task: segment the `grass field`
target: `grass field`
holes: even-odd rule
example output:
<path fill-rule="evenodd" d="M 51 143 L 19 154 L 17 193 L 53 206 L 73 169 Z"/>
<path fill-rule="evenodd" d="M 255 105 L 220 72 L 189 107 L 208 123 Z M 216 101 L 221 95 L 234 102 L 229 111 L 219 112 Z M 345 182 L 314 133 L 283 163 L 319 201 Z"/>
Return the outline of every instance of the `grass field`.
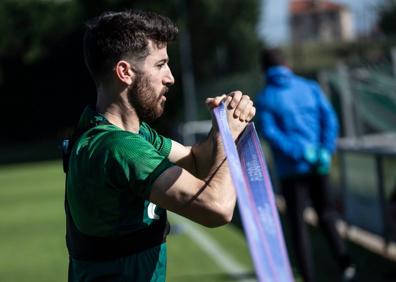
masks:
<path fill-rule="evenodd" d="M 59 161 L 32 163 L 0 166 L 0 282 L 49 281 L 66 281 L 67 274 L 67 254 L 64 241 L 65 223 L 63 206 L 64 184 L 64 176 Z M 168 238 L 168 281 L 254 281 L 254 272 L 243 234 L 236 224 L 216 229 L 207 229 L 191 223 L 186 224 L 173 214 L 170 219 L 175 231 Z M 396 281 L 389 275 L 394 274 L 395 264 L 374 255 L 357 246 L 350 245 L 352 254 L 356 261 L 362 277 L 361 281 Z M 328 247 L 323 243 L 323 239 L 313 227 L 311 230 L 318 273 L 320 273 L 320 281 L 335 281 L 334 274 L 336 270 L 335 264 L 330 257 Z M 192 229 L 217 246 L 215 250 L 213 246 L 205 247 L 190 235 Z M 221 255 L 212 253 L 219 248 Z"/>
<path fill-rule="evenodd" d="M 23 164 L 4 166 L 0 167 L 0 227 L 0 281 L 8 282 L 39 281 L 66 281 L 67 267 L 67 254 L 64 241 L 65 223 L 63 206 L 64 186 L 64 176 L 59 161 Z M 180 231 L 171 234 L 168 238 L 168 281 L 235 281 L 225 270 L 196 243 L 195 244 L 184 230 L 183 223 L 176 223 L 173 229 Z M 242 232 L 232 225 L 217 229 L 208 229 L 194 225 L 213 239 L 242 266 L 246 269 L 247 273 L 240 273 L 241 276 L 253 274 L 253 271 L 248 252 Z M 177 216 L 171 216 L 171 221 L 177 221 Z"/>

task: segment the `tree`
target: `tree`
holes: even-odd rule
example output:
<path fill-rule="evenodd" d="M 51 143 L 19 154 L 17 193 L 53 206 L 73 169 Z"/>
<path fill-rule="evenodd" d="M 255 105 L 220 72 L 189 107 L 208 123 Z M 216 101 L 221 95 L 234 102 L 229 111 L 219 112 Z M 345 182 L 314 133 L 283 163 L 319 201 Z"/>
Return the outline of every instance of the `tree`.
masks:
<path fill-rule="evenodd" d="M 8 143 L 18 141 L 29 141 L 40 138 L 54 138 L 57 132 L 63 128 L 73 126 L 84 106 L 95 99 L 95 88 L 84 65 L 81 44 L 86 20 L 106 10 L 119 10 L 127 8 L 136 8 L 152 10 L 168 16 L 182 29 L 189 26 L 191 36 L 194 67 L 197 79 L 201 82 L 210 80 L 220 76 L 249 69 L 256 60 L 253 56 L 256 52 L 257 40 L 255 28 L 258 15 L 258 0 L 178 0 L 156 1 L 134 0 L 75 0 L 71 1 L 27 0 L 1 0 L 0 5 L 0 90 L 3 108 L 0 112 L 0 119 L 8 121 L 3 125 L 0 143 Z M 176 80 L 180 81 L 180 66 L 178 44 L 172 44 L 169 49 L 171 64 Z M 182 102 L 181 94 L 169 96 L 169 104 L 171 116 L 167 116 L 168 120 L 175 119 Z M 181 17 L 180 7 L 182 3 L 187 4 L 188 18 Z M 181 93 L 181 83 L 177 83 L 172 92 Z"/>
<path fill-rule="evenodd" d="M 256 57 L 258 45 L 258 40 L 256 30 L 257 20 L 258 22 L 259 1 L 255 0 L 219 0 L 217 1 L 205 0 L 199 1 L 189 1 L 189 23 L 191 28 L 192 40 L 192 46 L 194 58 L 196 74 L 198 79 L 215 79 L 220 76 L 248 70 L 256 63 L 257 59 Z"/>
<path fill-rule="evenodd" d="M 379 19 L 380 17 L 379 24 L 381 29 L 385 35 L 391 36 L 395 36 L 396 34 L 396 19 L 395 21 L 396 15 L 396 1 L 394 0 L 388 0 L 388 2 L 384 5 L 380 11 Z"/>
<path fill-rule="evenodd" d="M 81 12 L 77 3 L 72 1 L 68 2 L 35 1 L 31 0 L 20 1 L 10 0 L 2 0 L 0 3 L 0 32 L 1 36 L 0 47 L 0 54 L 1 58 L 8 57 L 19 57 L 27 64 L 35 62 L 47 54 L 48 48 L 48 44 L 61 40 L 61 38 L 76 29 L 82 18 Z"/>

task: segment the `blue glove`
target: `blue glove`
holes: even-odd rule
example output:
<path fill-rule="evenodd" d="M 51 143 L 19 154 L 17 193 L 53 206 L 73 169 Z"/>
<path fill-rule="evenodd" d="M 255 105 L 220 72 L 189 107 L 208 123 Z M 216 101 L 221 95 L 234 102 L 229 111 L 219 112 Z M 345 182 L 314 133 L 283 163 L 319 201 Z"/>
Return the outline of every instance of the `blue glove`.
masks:
<path fill-rule="evenodd" d="M 304 152 L 304 158 L 308 163 L 312 165 L 316 163 L 318 160 L 318 151 L 315 146 L 309 145 L 305 147 Z"/>
<path fill-rule="evenodd" d="M 329 151 L 326 149 L 322 148 L 319 150 L 318 157 L 318 161 L 317 172 L 320 174 L 328 174 L 330 170 L 331 160 L 331 155 Z"/>
<path fill-rule="evenodd" d="M 309 145 L 305 147 L 304 152 L 304 158 L 308 163 L 312 165 L 317 163 L 318 159 L 318 151 L 315 146 Z"/>

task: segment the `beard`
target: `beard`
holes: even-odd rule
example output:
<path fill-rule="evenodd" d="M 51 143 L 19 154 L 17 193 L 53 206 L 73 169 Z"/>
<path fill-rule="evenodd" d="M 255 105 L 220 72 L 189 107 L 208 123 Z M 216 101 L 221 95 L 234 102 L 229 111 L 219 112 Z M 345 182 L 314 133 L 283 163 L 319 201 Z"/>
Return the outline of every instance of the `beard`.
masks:
<path fill-rule="evenodd" d="M 135 82 L 129 87 L 128 92 L 128 98 L 129 102 L 136 112 L 140 120 L 147 122 L 153 122 L 163 114 L 165 106 L 165 102 L 162 98 L 164 94 L 168 91 L 168 87 L 163 87 L 163 88 L 158 96 L 157 95 L 154 88 L 151 86 L 149 78 L 145 75 L 139 74 L 136 78 Z"/>

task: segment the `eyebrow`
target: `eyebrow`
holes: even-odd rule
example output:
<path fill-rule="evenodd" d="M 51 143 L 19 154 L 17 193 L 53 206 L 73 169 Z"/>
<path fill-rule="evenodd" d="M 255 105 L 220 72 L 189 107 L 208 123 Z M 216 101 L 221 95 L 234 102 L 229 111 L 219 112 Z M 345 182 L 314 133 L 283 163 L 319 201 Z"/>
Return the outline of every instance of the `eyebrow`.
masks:
<path fill-rule="evenodd" d="M 156 64 L 163 63 L 168 63 L 169 62 L 169 58 L 167 57 L 168 58 L 164 58 L 157 61 Z"/>

